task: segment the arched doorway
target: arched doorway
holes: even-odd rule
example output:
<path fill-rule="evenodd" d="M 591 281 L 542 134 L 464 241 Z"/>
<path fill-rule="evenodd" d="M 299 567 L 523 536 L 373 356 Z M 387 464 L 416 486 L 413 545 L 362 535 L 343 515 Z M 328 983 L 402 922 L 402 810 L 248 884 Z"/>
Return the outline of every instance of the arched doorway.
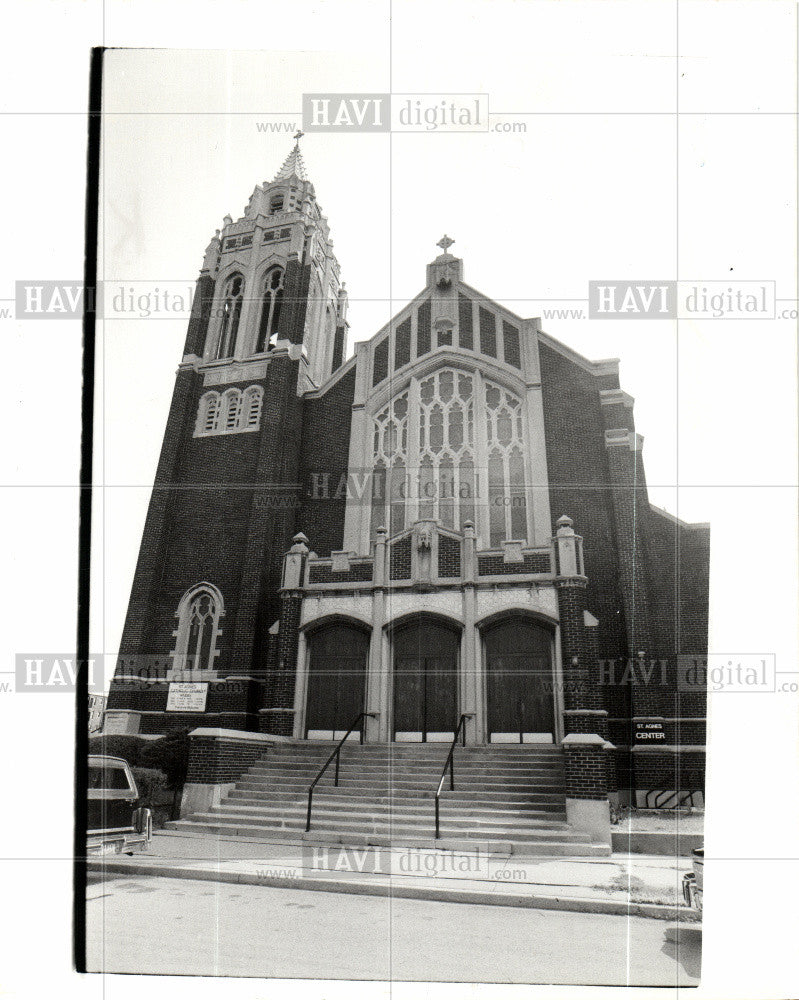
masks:
<path fill-rule="evenodd" d="M 370 637 L 364 630 L 345 623 L 334 623 L 314 631 L 309 638 L 309 666 L 305 726 L 305 736 L 309 739 L 336 739 L 342 737 L 358 714 L 364 710 L 366 667 Z M 362 719 L 354 733 L 360 733 Z"/>
<path fill-rule="evenodd" d="M 555 737 L 553 650 L 553 633 L 545 626 L 524 618 L 513 618 L 501 622 L 486 630 L 484 636 L 487 682 L 487 730 L 489 742 L 553 742 Z"/>
<path fill-rule="evenodd" d="M 394 740 L 402 742 L 431 742 L 450 741 L 457 726 L 458 716 L 458 658 L 459 636 L 456 631 L 434 621 L 419 619 L 396 630 L 393 638 L 394 660 Z"/>

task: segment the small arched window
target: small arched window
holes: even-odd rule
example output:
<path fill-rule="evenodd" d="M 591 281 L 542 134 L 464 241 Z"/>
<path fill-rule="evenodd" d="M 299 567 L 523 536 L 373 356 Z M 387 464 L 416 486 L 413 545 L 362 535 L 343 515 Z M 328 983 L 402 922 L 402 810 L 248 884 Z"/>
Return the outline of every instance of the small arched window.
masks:
<path fill-rule="evenodd" d="M 215 586 L 203 583 L 192 588 L 184 594 L 177 611 L 178 622 L 176 647 L 174 653 L 176 670 L 204 671 L 214 669 L 217 652 L 216 646 L 219 633 L 219 621 L 224 612 L 221 594 Z"/>
<path fill-rule="evenodd" d="M 216 354 L 216 360 L 233 356 L 240 321 L 244 290 L 244 278 L 239 274 L 234 274 L 227 281 L 223 298 L 222 313 L 222 320 Z"/>
<path fill-rule="evenodd" d="M 263 389 L 259 386 L 251 386 L 245 391 L 241 417 L 241 423 L 248 428 L 258 427 L 260 423 L 263 395 Z"/>
<path fill-rule="evenodd" d="M 256 353 L 260 353 L 266 350 L 268 346 L 274 346 L 277 337 L 283 298 L 283 282 L 284 274 L 282 268 L 276 267 L 269 270 L 265 276 L 258 335 L 256 343 Z"/>
<path fill-rule="evenodd" d="M 197 419 L 196 430 L 196 435 L 211 434 L 218 430 L 219 425 L 220 407 L 220 397 L 217 392 L 211 391 L 203 395 L 200 400 Z"/>
<path fill-rule="evenodd" d="M 231 431 L 237 429 L 241 413 L 242 402 L 241 393 L 238 389 L 230 389 L 223 394 L 222 401 L 222 408 L 224 416 L 224 426 L 226 430 Z"/>

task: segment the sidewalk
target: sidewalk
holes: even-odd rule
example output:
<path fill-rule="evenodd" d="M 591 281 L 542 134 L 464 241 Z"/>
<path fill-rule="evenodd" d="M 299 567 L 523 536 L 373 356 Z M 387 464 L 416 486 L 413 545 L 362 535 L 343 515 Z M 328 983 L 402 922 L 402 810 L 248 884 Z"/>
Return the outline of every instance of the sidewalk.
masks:
<path fill-rule="evenodd" d="M 477 843 L 473 852 L 407 848 L 355 847 L 331 843 L 277 843 L 238 837 L 217 837 L 162 830 L 154 835 L 148 853 L 88 859 L 90 873 L 110 875 L 141 875 L 410 898 L 654 917 L 695 922 L 699 915 L 685 906 L 682 897 L 682 874 L 692 866 L 687 858 L 617 854 L 609 858 L 589 859 L 535 858 L 487 852 Z"/>

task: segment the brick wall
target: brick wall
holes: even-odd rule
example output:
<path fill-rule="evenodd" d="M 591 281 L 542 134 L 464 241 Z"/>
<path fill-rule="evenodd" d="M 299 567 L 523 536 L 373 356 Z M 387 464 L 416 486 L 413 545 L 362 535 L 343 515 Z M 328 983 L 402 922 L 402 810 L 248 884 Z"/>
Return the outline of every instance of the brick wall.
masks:
<path fill-rule="evenodd" d="M 236 781 L 251 766 L 263 757 L 267 749 L 265 744 L 227 738 L 223 739 L 207 736 L 191 736 L 186 783 L 220 784 Z"/>
<path fill-rule="evenodd" d="M 232 712 L 177 713 L 172 712 L 154 715 L 145 714 L 141 716 L 139 733 L 148 735 L 169 733 L 178 730 L 195 728 L 199 722 L 204 726 L 250 731 L 258 731 L 258 713 L 230 711 Z"/>
<path fill-rule="evenodd" d="M 585 745 L 573 744 L 564 746 L 566 798 L 601 800 L 607 797 L 607 785 L 605 752 L 601 744 L 591 744 Z"/>
<path fill-rule="evenodd" d="M 660 789 L 667 790 L 674 789 L 682 791 L 704 791 L 705 781 L 705 751 L 656 752 L 648 751 L 632 753 L 635 788 L 649 790 Z"/>
<path fill-rule="evenodd" d="M 225 603 L 214 666 L 220 673 L 265 674 L 269 628 L 279 615 L 278 591 L 284 554 L 296 529 L 296 485 L 299 481 L 303 404 L 296 394 L 299 362 L 281 355 L 270 359 L 264 379 L 233 383 L 241 388 L 254 382 L 265 388 L 260 432 L 202 437 L 193 437 L 199 397 L 205 391 L 202 374 L 182 368 L 177 377 L 131 595 L 120 651 L 123 656 L 167 656 L 174 647 L 175 613 L 182 595 L 192 586 L 206 579 L 220 589 Z M 287 270 L 285 326 L 287 337 L 297 344 L 302 339 L 306 303 L 300 296 L 306 287 L 310 268 L 291 261 Z M 121 691 L 113 697 L 117 707 L 135 708 L 154 695 Z M 199 352 L 204 312 L 191 318 L 187 344 Z M 237 707 L 246 717 L 239 725 L 257 726 L 257 706 L 249 703 Z M 212 285 L 202 282 L 202 299 L 212 293 Z"/>
<path fill-rule="evenodd" d="M 599 621 L 597 632 L 597 655 L 604 658 L 624 656 L 627 649 L 625 616 L 619 585 L 619 569 L 613 513 L 609 492 L 610 478 L 604 439 L 599 390 L 619 387 L 615 375 L 598 378 L 544 343 L 539 344 L 550 501 L 554 535 L 557 520 L 563 513 L 573 519 L 575 532 L 584 537 L 585 570 L 587 577 L 586 606 Z M 630 713 L 630 689 L 619 686 L 604 689 L 604 703 L 611 716 L 628 717 Z"/>
<path fill-rule="evenodd" d="M 461 543 L 459 539 L 439 534 L 438 541 L 438 575 L 442 578 L 459 578 L 461 574 Z"/>
<path fill-rule="evenodd" d="M 572 518 L 577 532 L 585 538 L 586 608 L 600 621 L 596 631 L 595 658 L 623 662 L 643 648 L 648 660 L 666 657 L 670 665 L 666 684 L 657 670 L 654 684 L 614 683 L 601 684 L 601 702 L 608 711 L 608 738 L 621 746 L 615 757 L 621 788 L 632 772 L 624 746 L 630 743 L 630 718 L 635 714 L 704 718 L 707 706 L 702 692 L 678 692 L 674 664 L 676 653 L 707 653 L 707 631 L 709 535 L 706 526 L 680 525 L 649 505 L 641 453 L 625 447 L 605 447 L 605 427 L 633 429 L 632 409 L 621 404 L 601 406 L 599 391 L 618 388 L 616 375 L 597 377 L 543 343 L 540 352 L 551 510 L 554 522 L 563 513 Z M 581 640 L 564 629 L 564 670 L 574 647 L 581 648 Z M 700 723 L 672 723 L 692 740 L 704 730 Z"/>
<path fill-rule="evenodd" d="M 482 576 L 551 573 L 551 562 L 549 553 L 523 553 L 523 563 L 505 563 L 503 556 L 478 556 L 478 573 Z"/>
<path fill-rule="evenodd" d="M 324 395 L 306 400 L 304 406 L 301 451 L 301 475 L 302 491 L 296 526 L 308 536 L 311 549 L 322 557 L 343 547 L 343 534 L 346 503 L 346 493 L 337 495 L 343 477 L 347 476 L 352 407 L 354 396 L 356 370 L 353 365 Z M 368 492 L 364 499 L 366 514 L 370 500 Z M 314 475 L 328 478 L 313 480 Z"/>
<path fill-rule="evenodd" d="M 191 314 L 188 326 L 184 349 L 184 355 L 193 354 L 199 357 L 203 357 L 215 289 L 215 281 L 209 274 L 202 274 L 197 280 Z"/>

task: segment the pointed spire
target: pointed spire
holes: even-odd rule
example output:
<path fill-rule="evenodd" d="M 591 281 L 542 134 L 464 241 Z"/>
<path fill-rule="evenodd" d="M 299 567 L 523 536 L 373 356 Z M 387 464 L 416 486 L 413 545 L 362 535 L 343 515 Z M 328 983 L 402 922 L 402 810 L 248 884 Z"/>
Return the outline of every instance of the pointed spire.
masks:
<path fill-rule="evenodd" d="M 299 140 L 304 133 L 298 131 L 294 137 L 296 141 L 293 148 L 286 158 L 282 166 L 274 178 L 272 183 L 290 178 L 293 174 L 303 181 L 307 181 L 308 178 L 305 166 L 299 146 Z"/>

